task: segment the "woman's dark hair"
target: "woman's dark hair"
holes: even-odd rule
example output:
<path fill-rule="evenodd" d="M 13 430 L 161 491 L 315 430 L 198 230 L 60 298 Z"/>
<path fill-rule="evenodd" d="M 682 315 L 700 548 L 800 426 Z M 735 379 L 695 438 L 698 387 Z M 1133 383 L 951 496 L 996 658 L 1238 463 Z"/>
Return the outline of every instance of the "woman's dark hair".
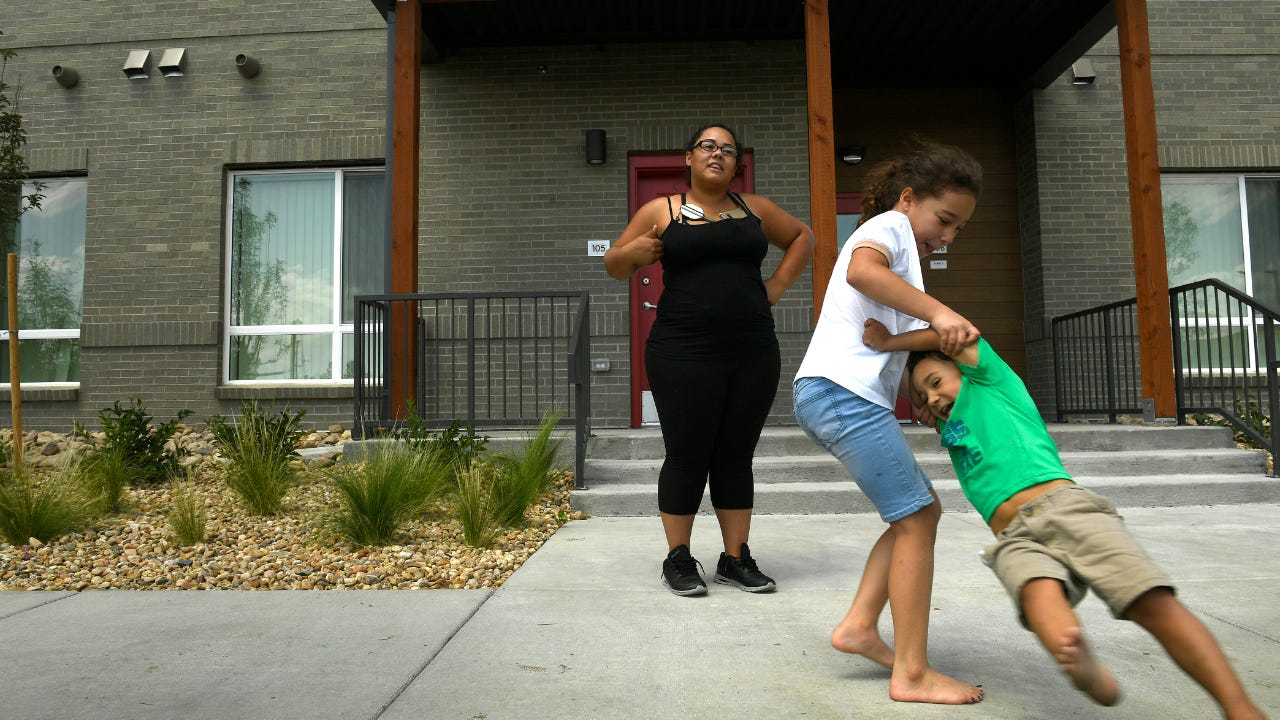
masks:
<path fill-rule="evenodd" d="M 719 128 L 727 132 L 733 140 L 733 144 L 739 151 L 738 157 L 734 159 L 735 173 L 741 168 L 740 162 L 742 149 L 738 137 L 734 131 L 726 125 L 719 123 L 710 123 L 700 127 L 691 135 L 684 148 L 686 152 L 692 152 L 705 131 L 711 128 Z M 686 167 L 686 184 L 691 186 L 692 182 L 691 172 L 691 168 Z"/>
<path fill-rule="evenodd" d="M 928 141 L 916 141 L 916 148 L 911 153 L 879 163 L 870 170 L 865 180 L 866 187 L 858 226 L 873 217 L 893 208 L 905 188 L 911 187 L 916 195 L 927 197 L 939 197 L 947 191 L 968 191 L 978 198 L 982 191 L 982 167 L 969 153 L 956 147 Z"/>

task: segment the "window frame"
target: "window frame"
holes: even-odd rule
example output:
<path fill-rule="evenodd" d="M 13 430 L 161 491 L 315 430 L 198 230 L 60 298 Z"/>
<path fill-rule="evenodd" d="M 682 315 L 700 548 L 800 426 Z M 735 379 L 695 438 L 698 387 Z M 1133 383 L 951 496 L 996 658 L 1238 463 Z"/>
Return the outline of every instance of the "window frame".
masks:
<path fill-rule="evenodd" d="M 224 220 L 225 224 L 223 274 L 221 361 L 220 379 L 223 386 L 246 387 L 295 387 L 299 386 L 352 387 L 355 379 L 342 377 L 345 340 L 354 337 L 354 322 L 342 322 L 343 294 L 343 251 L 345 240 L 345 178 L 348 173 L 387 173 L 384 165 L 355 166 L 312 166 L 292 168 L 260 168 L 227 170 Z M 234 232 L 234 196 L 237 179 L 242 177 L 298 175 L 330 174 L 333 178 L 334 201 L 330 322 L 281 325 L 232 325 L 233 282 L 232 271 Z M 236 338 L 263 336 L 328 336 L 331 362 L 329 378 L 298 378 L 232 379 L 233 347 Z"/>
<path fill-rule="evenodd" d="M 1238 202 L 1242 249 L 1242 265 L 1244 269 L 1244 287 L 1238 290 L 1253 298 L 1255 285 L 1247 186 L 1249 180 L 1280 181 L 1280 173 L 1261 172 L 1170 172 L 1162 174 L 1161 180 L 1163 185 L 1200 181 L 1229 180 L 1234 182 Z M 1242 327 L 1246 333 L 1243 345 L 1246 364 L 1229 367 L 1199 368 L 1185 368 L 1183 372 L 1188 376 L 1214 375 L 1224 371 L 1255 375 L 1267 373 L 1267 369 L 1259 365 L 1258 351 L 1262 333 L 1260 328 L 1265 319 L 1251 311 L 1247 316 L 1233 317 L 1224 320 L 1223 316 L 1211 317 L 1180 318 L 1180 326 L 1184 333 L 1190 332 L 1200 336 L 1214 332 L 1224 327 Z"/>
<path fill-rule="evenodd" d="M 34 340 L 73 340 L 80 350 L 81 330 L 84 320 L 84 281 L 88 236 L 88 207 L 89 178 L 82 174 L 60 174 L 47 176 L 29 177 L 24 180 L 21 195 L 24 205 L 26 196 L 35 191 L 35 184 L 47 186 L 52 183 L 76 182 L 84 185 L 85 207 L 83 232 L 84 240 L 81 246 L 79 321 L 74 328 L 17 328 L 19 348 L 23 342 Z M 81 381 L 30 381 L 19 377 L 20 387 L 27 388 L 55 390 L 79 389 Z M 7 347 L 13 335 L 6 317 L 3 322 L 6 327 L 0 329 L 0 341 Z M 0 383 L 0 388 L 12 390 L 12 380 Z M 14 238 L 21 250 L 21 238 L 19 232 Z M 20 265 L 23 256 L 19 253 L 17 258 Z M 17 222 L 21 226 L 21 216 Z M 75 375 L 79 376 L 79 367 Z M 7 356 L 3 361 L 8 362 Z"/>

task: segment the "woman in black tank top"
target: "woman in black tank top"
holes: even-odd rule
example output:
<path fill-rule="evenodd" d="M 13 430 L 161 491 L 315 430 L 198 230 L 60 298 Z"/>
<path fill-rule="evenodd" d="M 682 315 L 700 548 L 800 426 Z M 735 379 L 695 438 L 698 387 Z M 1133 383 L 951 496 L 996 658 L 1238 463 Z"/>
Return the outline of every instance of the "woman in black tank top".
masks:
<path fill-rule="evenodd" d="M 690 190 L 682 195 L 653 199 L 640 209 L 603 258 L 608 274 L 623 281 L 650 263 L 662 261 L 665 285 L 646 347 L 645 361 L 667 453 L 658 479 L 658 501 L 669 552 L 663 564 L 663 582 L 677 595 L 701 595 L 707 589 L 689 549 L 693 522 L 708 484 L 724 542 L 714 579 L 755 593 L 775 590 L 775 582 L 759 570 L 747 547 L 753 501 L 752 456 L 775 397 L 781 362 L 771 308 L 802 273 L 812 254 L 813 236 L 808 226 L 760 195 L 731 193 L 728 188 L 739 168 L 739 143 L 730 129 L 718 124 L 699 128 L 686 145 Z M 771 244 L 784 252 L 772 276 L 761 277 L 761 266 Z"/>

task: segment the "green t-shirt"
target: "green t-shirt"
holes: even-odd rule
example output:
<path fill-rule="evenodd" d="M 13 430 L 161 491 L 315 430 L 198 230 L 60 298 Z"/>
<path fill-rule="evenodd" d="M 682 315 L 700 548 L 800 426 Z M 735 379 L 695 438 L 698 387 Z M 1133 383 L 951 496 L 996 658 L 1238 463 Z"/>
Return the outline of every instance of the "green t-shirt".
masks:
<path fill-rule="evenodd" d="M 1022 489 L 1046 481 L 1071 478 L 1062 465 L 1058 450 L 1022 381 L 981 337 L 978 342 L 978 362 L 975 367 L 956 363 L 963 376 L 961 388 L 949 418 L 940 430 L 942 445 L 948 449 L 964 494 L 987 522 L 1000 504 Z"/>

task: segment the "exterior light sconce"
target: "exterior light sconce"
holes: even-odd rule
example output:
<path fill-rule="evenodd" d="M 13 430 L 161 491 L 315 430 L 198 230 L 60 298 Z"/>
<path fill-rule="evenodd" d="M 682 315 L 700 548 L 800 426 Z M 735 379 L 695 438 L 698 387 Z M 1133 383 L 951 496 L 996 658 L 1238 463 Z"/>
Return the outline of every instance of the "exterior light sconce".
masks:
<path fill-rule="evenodd" d="M 241 76 L 247 79 L 256 77 L 260 71 L 260 64 L 256 59 L 243 53 L 235 55 L 234 62 L 237 70 Z"/>
<path fill-rule="evenodd" d="M 78 74 L 74 69 L 68 68 L 62 65 L 53 65 L 51 72 L 57 82 L 61 87 L 69 89 L 77 85 L 79 80 Z"/>
<path fill-rule="evenodd" d="M 837 151 L 837 155 L 842 163 L 848 165 L 852 166 L 861 162 L 865 155 L 866 149 L 864 145 L 850 145 L 840 147 Z"/>
<path fill-rule="evenodd" d="M 170 48 L 164 50 L 159 62 L 158 68 L 164 77 L 180 77 L 184 76 L 185 54 L 185 48 Z"/>
<path fill-rule="evenodd" d="M 150 52 L 146 50 L 134 50 L 129 52 L 122 69 L 126 76 L 133 80 L 137 80 L 148 79 L 150 74 Z"/>
<path fill-rule="evenodd" d="M 1072 84 L 1076 86 L 1084 86 L 1093 84 L 1096 78 L 1096 74 L 1090 60 L 1086 59 L 1081 59 L 1072 64 L 1071 68 L 1072 74 Z"/>
<path fill-rule="evenodd" d="M 585 154 L 586 162 L 591 165 L 601 165 L 605 163 L 606 159 L 606 131 L 603 129 L 586 129 Z"/>

